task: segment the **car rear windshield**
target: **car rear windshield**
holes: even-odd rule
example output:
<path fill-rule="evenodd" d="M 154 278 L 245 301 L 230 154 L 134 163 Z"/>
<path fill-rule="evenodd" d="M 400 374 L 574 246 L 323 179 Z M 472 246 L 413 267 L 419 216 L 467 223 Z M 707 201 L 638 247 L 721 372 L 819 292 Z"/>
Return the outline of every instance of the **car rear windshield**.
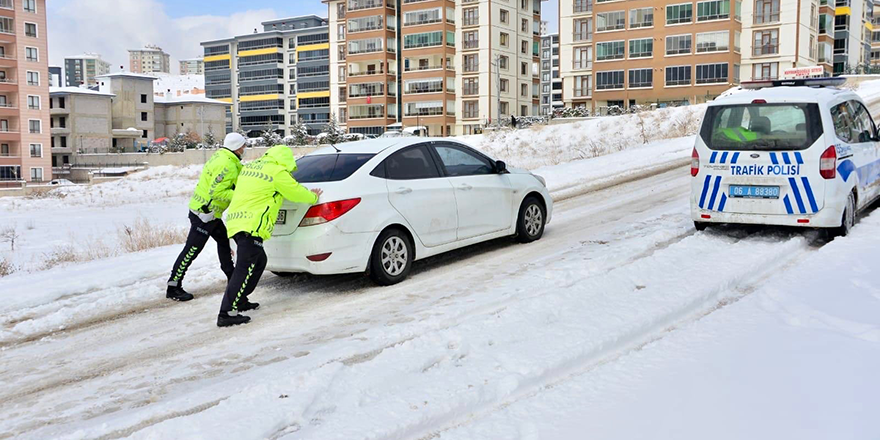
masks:
<path fill-rule="evenodd" d="M 823 132 L 818 105 L 809 103 L 795 104 L 754 104 L 710 106 L 707 111 L 700 134 L 701 138 L 711 150 L 730 150 L 739 151 L 762 150 L 803 150 L 808 148 L 822 136 Z"/>
<path fill-rule="evenodd" d="M 375 155 L 372 154 L 333 154 L 325 155 L 305 156 L 297 161 L 297 171 L 292 175 L 299 183 L 308 183 L 331 182 L 341 181 L 346 179 L 359 169 Z"/>

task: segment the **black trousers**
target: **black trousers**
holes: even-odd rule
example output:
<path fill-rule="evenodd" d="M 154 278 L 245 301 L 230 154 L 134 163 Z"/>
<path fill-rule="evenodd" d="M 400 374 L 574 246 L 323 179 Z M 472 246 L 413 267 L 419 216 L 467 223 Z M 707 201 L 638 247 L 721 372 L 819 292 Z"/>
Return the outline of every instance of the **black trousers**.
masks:
<path fill-rule="evenodd" d="M 239 304 L 246 302 L 248 297 L 255 289 L 267 264 L 267 257 L 263 248 L 263 239 L 241 232 L 233 237 L 237 245 L 237 258 L 233 274 L 227 286 L 221 306 L 220 313 L 237 311 Z"/>
<path fill-rule="evenodd" d="M 194 214 L 190 211 L 189 216 L 191 226 L 185 246 L 174 265 L 168 282 L 168 286 L 181 286 L 187 270 L 206 245 L 210 237 L 216 241 L 221 269 L 229 280 L 235 270 L 231 255 L 231 248 L 225 225 L 220 218 L 207 223 L 203 222 Z"/>

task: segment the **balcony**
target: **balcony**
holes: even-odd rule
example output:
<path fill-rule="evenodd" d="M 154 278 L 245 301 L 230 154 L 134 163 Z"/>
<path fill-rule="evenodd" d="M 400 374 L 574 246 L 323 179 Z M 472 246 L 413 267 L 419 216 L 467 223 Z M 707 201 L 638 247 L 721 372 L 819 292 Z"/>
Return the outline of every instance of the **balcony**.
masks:
<path fill-rule="evenodd" d="M 0 104 L 0 116 L 7 117 L 18 117 L 20 113 L 17 106 L 12 104 Z"/>
<path fill-rule="evenodd" d="M 754 14 L 754 24 L 759 25 L 777 23 L 780 21 L 780 14 L 778 10 L 774 12 L 766 13 L 760 13 Z"/>
<path fill-rule="evenodd" d="M 54 127 L 50 129 L 50 131 L 52 135 L 68 135 L 72 132 L 70 127 Z"/>
<path fill-rule="evenodd" d="M 755 56 L 774 55 L 779 53 L 779 48 L 778 44 L 768 44 L 766 45 L 755 46 L 753 49 L 753 55 Z"/>
<path fill-rule="evenodd" d="M 21 134 L 19 131 L 15 131 L 8 129 L 4 130 L 0 128 L 0 141 L 15 142 L 20 142 L 21 138 Z"/>
<path fill-rule="evenodd" d="M 395 2 L 392 0 L 385 1 L 385 0 L 363 0 L 359 1 L 349 1 L 348 12 L 351 12 L 369 9 L 385 7 L 391 8 L 395 8 Z"/>

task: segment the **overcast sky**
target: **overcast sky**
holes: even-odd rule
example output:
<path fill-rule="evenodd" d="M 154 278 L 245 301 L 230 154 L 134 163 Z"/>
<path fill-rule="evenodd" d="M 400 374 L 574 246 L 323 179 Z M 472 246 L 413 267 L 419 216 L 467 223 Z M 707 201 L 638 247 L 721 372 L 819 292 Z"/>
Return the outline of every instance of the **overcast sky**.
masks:
<path fill-rule="evenodd" d="M 151 44 L 159 45 L 172 56 L 172 72 L 177 73 L 176 60 L 201 56 L 201 42 L 249 33 L 263 21 L 278 18 L 312 14 L 326 16 L 328 7 L 319 0 L 125 0 L 51 0 L 47 6 L 50 64 L 61 66 L 64 57 L 89 52 L 99 53 L 118 71 L 121 65 L 128 69 L 128 50 Z M 550 21 L 551 33 L 556 31 L 556 0 L 544 1 L 544 19 Z"/>

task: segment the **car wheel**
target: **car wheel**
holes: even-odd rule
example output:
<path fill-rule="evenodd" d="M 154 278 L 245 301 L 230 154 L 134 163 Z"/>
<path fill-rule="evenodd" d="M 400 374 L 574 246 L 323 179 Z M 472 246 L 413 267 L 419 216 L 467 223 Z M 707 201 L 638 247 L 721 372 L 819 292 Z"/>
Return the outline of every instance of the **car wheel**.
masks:
<path fill-rule="evenodd" d="M 840 227 L 832 229 L 831 234 L 832 238 L 848 236 L 852 230 L 856 222 L 856 203 L 854 194 L 850 193 L 848 197 L 846 206 L 842 218 Z"/>
<path fill-rule="evenodd" d="M 706 223 L 702 222 L 696 222 L 695 220 L 694 225 L 696 230 L 699 231 L 704 231 L 710 226 Z"/>
<path fill-rule="evenodd" d="M 529 243 L 540 239 L 543 235 L 546 223 L 546 210 L 537 198 L 530 196 L 525 199 L 520 209 L 517 222 L 517 238 L 520 243 Z"/>
<path fill-rule="evenodd" d="M 410 273 L 414 259 L 413 245 L 407 235 L 399 229 L 391 229 L 383 232 L 379 237 L 373 248 L 370 264 L 370 276 L 377 284 L 385 286 L 397 284 L 405 279 Z"/>

